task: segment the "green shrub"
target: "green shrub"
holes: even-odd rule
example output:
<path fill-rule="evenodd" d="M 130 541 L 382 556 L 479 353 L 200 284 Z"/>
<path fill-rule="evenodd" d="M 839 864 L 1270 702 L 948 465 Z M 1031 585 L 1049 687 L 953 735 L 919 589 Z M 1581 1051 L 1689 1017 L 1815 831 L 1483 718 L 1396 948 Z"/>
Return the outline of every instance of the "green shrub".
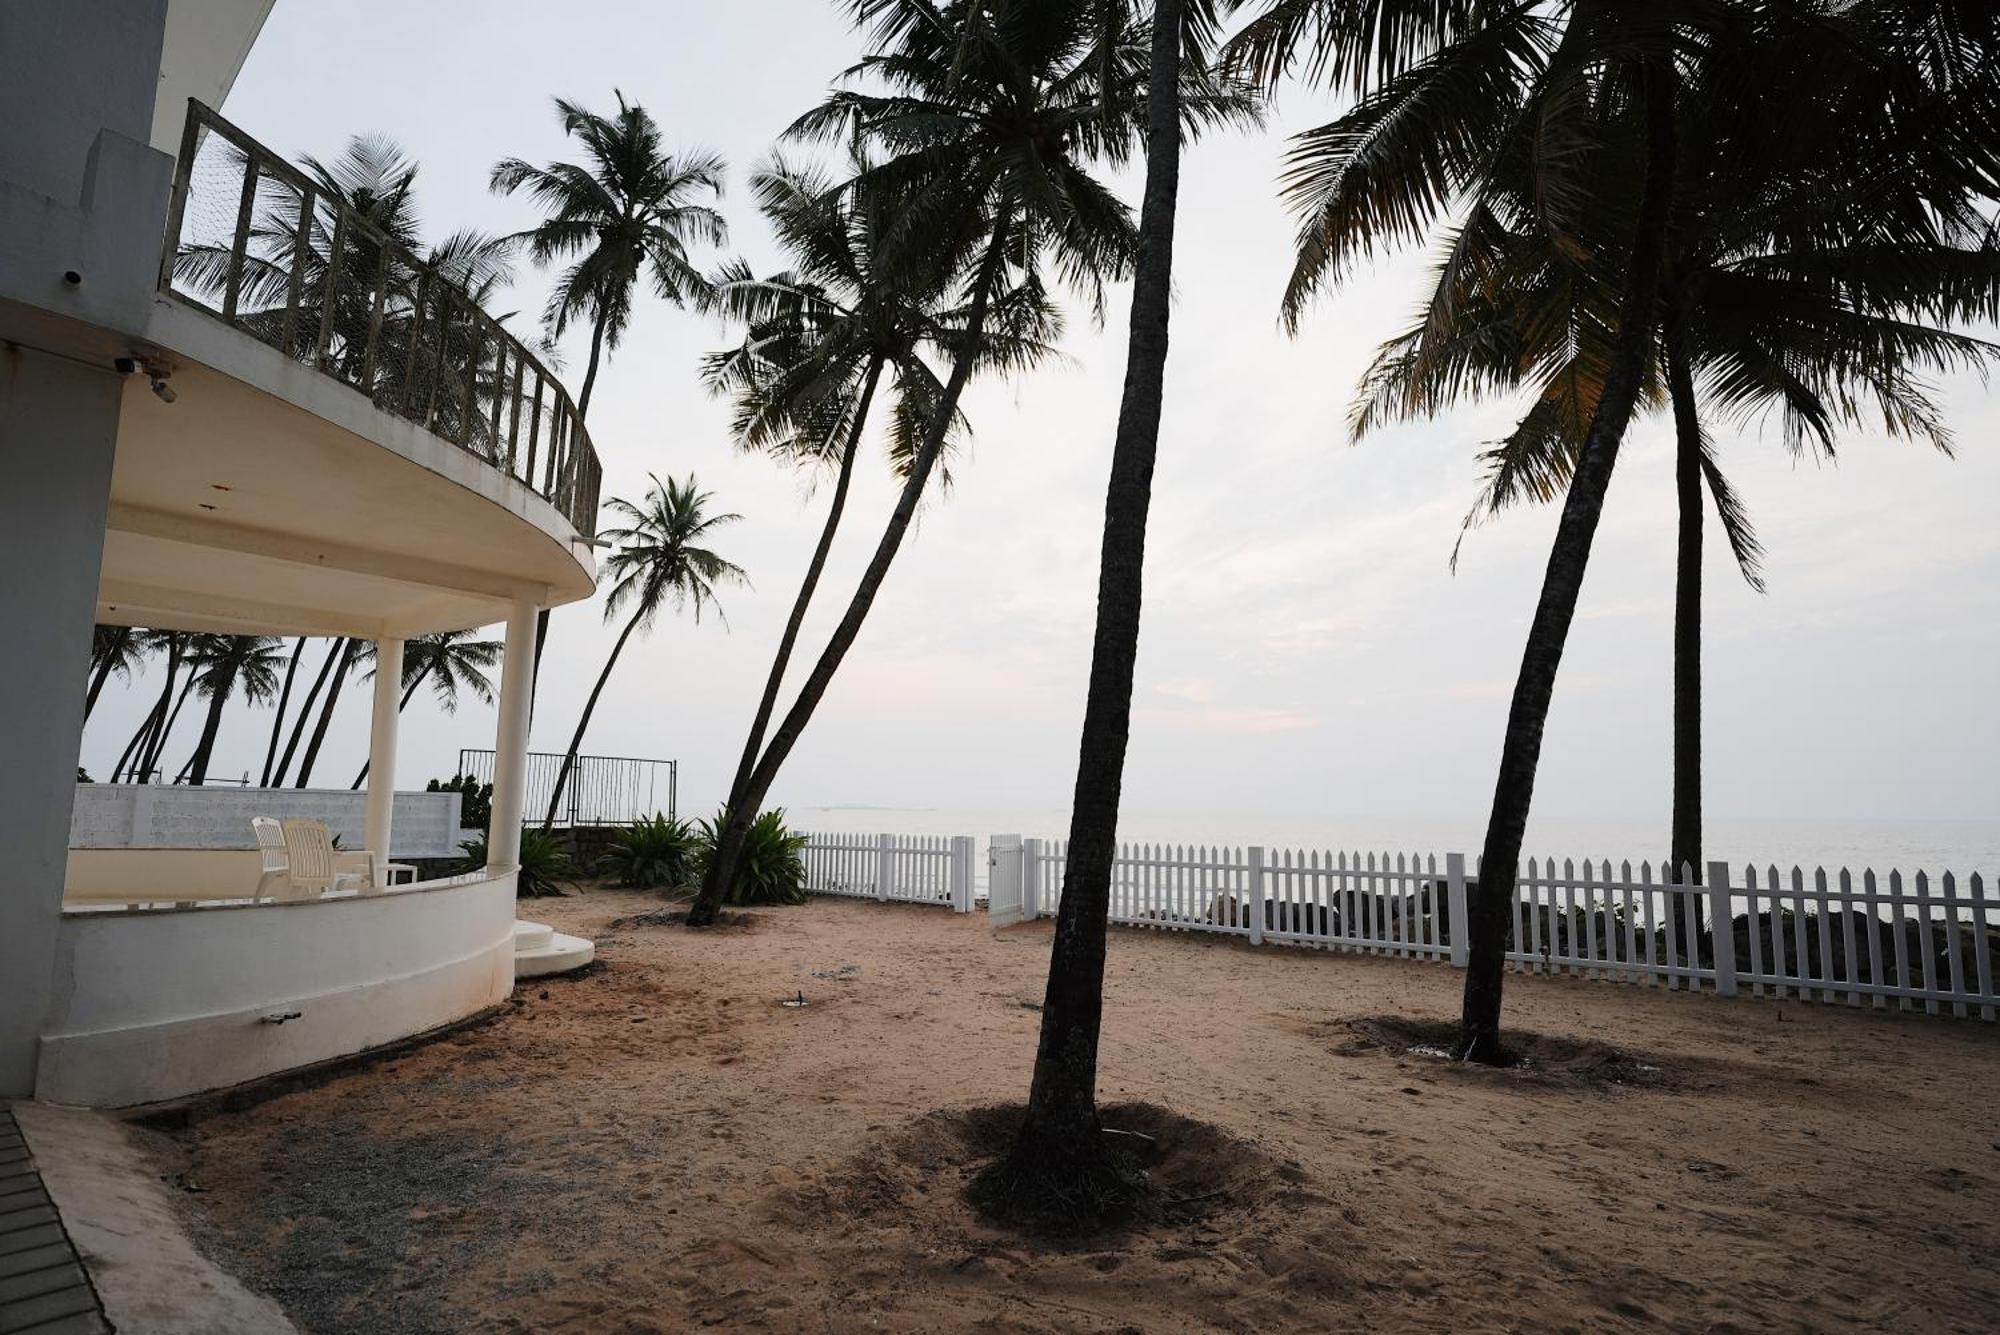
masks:
<path fill-rule="evenodd" d="M 801 854 L 807 838 L 786 829 L 782 808 L 763 811 L 750 825 L 738 858 L 734 881 L 725 891 L 724 903 L 735 905 L 791 905 L 806 902 L 805 867 Z M 713 820 L 701 820 L 697 869 L 704 871 L 713 852 L 716 836 L 727 815 L 725 810 Z"/>
<path fill-rule="evenodd" d="M 538 897 L 560 895 L 560 882 L 574 879 L 577 873 L 566 849 L 556 834 L 532 826 L 523 828 L 517 889 L 517 897 Z M 483 834 L 462 842 L 460 846 L 466 855 L 463 871 L 476 870 L 488 863 L 488 839 Z"/>
<path fill-rule="evenodd" d="M 632 888 L 681 887 L 691 880 L 702 841 L 691 824 L 656 813 L 617 833 L 596 864 L 599 871 L 613 877 L 619 885 Z"/>
<path fill-rule="evenodd" d="M 493 784 L 480 782 L 472 775 L 456 774 L 447 781 L 429 780 L 426 787 L 427 792 L 458 792 L 462 794 L 461 815 L 461 827 L 468 829 L 486 830 L 490 824 Z"/>

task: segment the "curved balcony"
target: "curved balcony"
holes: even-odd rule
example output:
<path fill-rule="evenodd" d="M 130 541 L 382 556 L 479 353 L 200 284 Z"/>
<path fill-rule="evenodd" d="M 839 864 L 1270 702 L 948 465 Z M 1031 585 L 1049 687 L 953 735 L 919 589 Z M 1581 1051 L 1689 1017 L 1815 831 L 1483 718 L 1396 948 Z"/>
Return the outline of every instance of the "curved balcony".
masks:
<path fill-rule="evenodd" d="M 191 101 L 174 180 L 160 280 L 160 292 L 219 318 L 286 356 L 363 393 L 378 409 L 417 425 L 521 483 L 555 507 L 586 539 L 593 534 L 601 471 L 580 413 L 556 377 L 474 297 L 477 275 L 466 263 L 425 261 L 354 207 L 200 103 Z"/>

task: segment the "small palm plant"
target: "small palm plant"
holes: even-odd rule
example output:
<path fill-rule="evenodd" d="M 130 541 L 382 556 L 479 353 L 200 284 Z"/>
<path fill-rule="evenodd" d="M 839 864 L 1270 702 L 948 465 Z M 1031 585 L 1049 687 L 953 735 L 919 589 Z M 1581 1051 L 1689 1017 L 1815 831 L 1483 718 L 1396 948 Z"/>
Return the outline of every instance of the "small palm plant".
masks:
<path fill-rule="evenodd" d="M 693 875 L 702 841 L 690 823 L 657 813 L 619 831 L 598 861 L 598 870 L 614 878 L 618 885 L 630 888 L 677 888 L 686 884 Z"/>
<path fill-rule="evenodd" d="M 556 779 L 542 829 L 551 828 L 599 697 L 625 646 L 635 632 L 650 628 L 660 611 L 668 605 L 689 610 L 698 623 L 704 607 L 716 607 L 717 585 L 747 582 L 743 570 L 704 545 L 715 531 L 741 517 L 733 513 L 709 514 L 713 494 L 702 491 L 692 473 L 684 480 L 654 478 L 642 505 L 613 497 L 606 506 L 626 522 L 604 534 L 616 546 L 604 563 L 604 572 L 613 582 L 603 613 L 608 622 L 629 604 L 631 611 L 588 697 Z"/>
<path fill-rule="evenodd" d="M 723 897 L 724 903 L 741 906 L 802 904 L 807 900 L 806 872 L 802 855 L 807 837 L 788 830 L 783 809 L 768 809 L 744 826 L 745 834 Z M 700 820 L 698 862 L 704 873 L 714 857 L 721 830 L 729 825 L 726 808 L 712 820 Z"/>
<path fill-rule="evenodd" d="M 578 872 L 566 848 L 556 834 L 532 827 L 523 827 L 521 836 L 517 881 L 517 897 L 549 897 L 562 895 L 562 883 L 573 880 Z M 469 872 L 488 866 L 489 858 L 489 837 L 483 833 L 460 843 L 460 847 L 465 857 L 460 869 Z"/>

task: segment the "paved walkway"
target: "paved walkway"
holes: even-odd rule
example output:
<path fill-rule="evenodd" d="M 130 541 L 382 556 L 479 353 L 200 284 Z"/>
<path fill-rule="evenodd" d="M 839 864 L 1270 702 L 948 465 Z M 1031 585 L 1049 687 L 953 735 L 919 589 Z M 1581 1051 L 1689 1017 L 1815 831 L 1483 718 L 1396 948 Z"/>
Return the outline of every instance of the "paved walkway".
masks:
<path fill-rule="evenodd" d="M 108 1335 L 112 1328 L 11 1111 L 0 1107 L 0 1335 Z"/>

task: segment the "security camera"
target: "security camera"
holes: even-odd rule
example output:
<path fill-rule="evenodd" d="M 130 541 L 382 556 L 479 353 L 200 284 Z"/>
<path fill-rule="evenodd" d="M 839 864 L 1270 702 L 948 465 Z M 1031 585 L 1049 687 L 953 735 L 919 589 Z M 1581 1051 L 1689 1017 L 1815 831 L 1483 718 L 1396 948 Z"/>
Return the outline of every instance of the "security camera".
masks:
<path fill-rule="evenodd" d="M 154 376 L 151 380 L 151 390 L 163 402 L 171 404 L 177 400 L 177 393 L 170 385 L 165 375 L 161 374 Z"/>
<path fill-rule="evenodd" d="M 138 358 L 129 356 L 115 358 L 114 363 L 114 368 L 118 374 L 127 376 L 135 374 L 142 368 Z"/>

